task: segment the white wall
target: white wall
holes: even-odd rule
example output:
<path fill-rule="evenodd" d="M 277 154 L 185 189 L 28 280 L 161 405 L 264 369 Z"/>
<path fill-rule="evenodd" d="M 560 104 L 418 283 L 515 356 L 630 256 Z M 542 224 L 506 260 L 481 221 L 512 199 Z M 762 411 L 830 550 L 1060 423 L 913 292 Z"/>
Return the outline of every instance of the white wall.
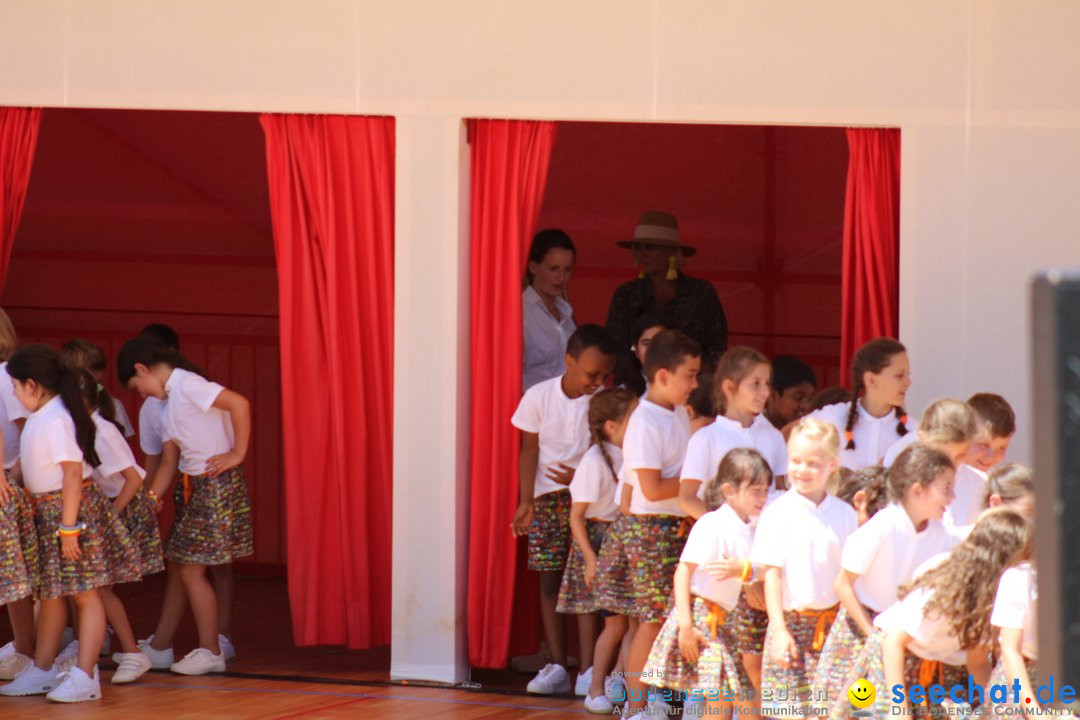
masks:
<path fill-rule="evenodd" d="M 704 122 L 893 125 L 902 128 L 901 335 L 913 353 L 915 412 L 937 396 L 995 389 L 1014 402 L 1021 422 L 1012 457 L 1027 461 L 1030 451 L 1028 275 L 1038 267 L 1080 264 L 1080 201 L 1080 3 L 1000 0 L 822 0 L 812 3 L 765 0 L 551 0 L 541 3 L 442 2 L 438 0 L 324 0 L 314 3 L 280 0 L 191 0 L 182 4 L 160 0 L 0 0 L 0 103 L 56 106 L 245 110 L 390 114 L 399 116 L 397 347 L 395 442 L 395 604 L 412 601 L 411 617 L 427 617 L 445 642 L 428 663 L 460 663 L 460 589 L 450 584 L 462 561 L 451 522 L 437 524 L 428 536 L 456 565 L 428 597 L 409 596 L 404 578 L 427 567 L 403 549 L 402 519 L 426 513 L 427 488 L 449 502 L 448 515 L 461 523 L 459 418 L 463 401 L 444 386 L 463 374 L 456 340 L 466 328 L 459 305 L 463 287 L 453 261 L 462 256 L 455 123 L 466 116 Z M 395 627 L 395 667 L 419 666 L 426 647 L 419 637 L 408 641 Z M 414 354 L 439 364 L 437 372 L 421 371 Z M 423 311 L 438 308 L 438 322 Z"/>

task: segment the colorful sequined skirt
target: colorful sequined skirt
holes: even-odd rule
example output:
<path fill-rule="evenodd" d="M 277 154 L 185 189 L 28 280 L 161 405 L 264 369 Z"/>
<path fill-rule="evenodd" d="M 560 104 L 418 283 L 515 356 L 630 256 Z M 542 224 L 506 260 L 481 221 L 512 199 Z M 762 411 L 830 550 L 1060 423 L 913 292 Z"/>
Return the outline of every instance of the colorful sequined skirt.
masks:
<path fill-rule="evenodd" d="M 144 489 L 140 488 L 128 504 L 120 513 L 120 518 L 134 541 L 139 554 L 139 567 L 142 577 L 164 571 L 163 550 L 157 518 L 153 504 Z"/>
<path fill-rule="evenodd" d="M 633 516 L 620 515 L 612 524 L 599 553 L 596 585 L 595 590 L 596 604 L 598 608 L 618 615 L 632 616 L 634 607 L 634 596 L 631 580 L 629 560 L 627 554 L 628 546 L 633 527 Z"/>
<path fill-rule="evenodd" d="M 763 654 L 764 639 L 768 623 L 768 616 L 767 611 L 753 608 L 745 600 L 745 589 L 740 597 L 740 601 L 733 612 L 736 631 L 736 649 L 740 654 L 759 655 Z"/>
<path fill-rule="evenodd" d="M 1027 710 L 1031 710 L 1032 705 L 1023 704 L 1023 697 L 1019 704 L 1014 702 L 1015 697 L 1012 684 L 1018 679 L 1007 675 L 1003 661 L 999 659 L 992 670 L 984 696 L 985 703 L 991 707 L 989 717 L 1004 717 L 1008 715 L 1023 717 L 1017 710 L 1022 707 Z M 1025 657 L 1024 662 L 1027 672 L 1030 685 L 1034 691 L 1040 687 L 1037 680 L 1037 667 L 1035 662 Z M 1007 702 L 1001 703 L 995 703 L 989 696 L 989 690 L 996 685 L 1008 686 Z"/>
<path fill-rule="evenodd" d="M 736 629 L 733 620 L 734 609 L 729 613 L 699 597 L 694 597 L 692 611 L 694 627 L 705 641 L 699 648 L 699 656 L 696 662 L 687 662 L 680 651 L 677 610 L 673 607 L 654 642 L 642 675 L 643 681 L 649 684 L 690 693 L 699 690 L 702 695 L 718 691 L 723 695 L 738 697 L 741 691 L 752 687 L 738 652 L 734 650 Z"/>
<path fill-rule="evenodd" d="M 566 489 L 544 494 L 535 498 L 533 519 L 528 531 L 528 555 L 527 568 L 534 571 L 549 572 L 561 572 L 565 569 L 571 541 L 569 525 L 569 515 L 572 502 L 570 491 Z"/>
<path fill-rule="evenodd" d="M 564 571 L 557 604 L 557 612 L 567 614 L 587 614 L 598 610 L 595 593 L 596 583 L 595 577 L 592 589 L 585 584 L 585 563 L 584 556 L 576 542 L 574 542 Z M 593 552 L 600 553 L 606 535 L 613 523 L 594 520 L 586 520 L 586 529 Z"/>
<path fill-rule="evenodd" d="M 227 564 L 235 559 L 253 554 L 253 534 L 250 504 L 241 469 L 237 467 L 216 476 L 196 476 L 177 482 L 174 489 L 176 516 L 165 545 L 164 554 L 171 561 L 188 564 L 213 565 Z"/>
<path fill-rule="evenodd" d="M 861 652 L 866 638 L 846 608 L 841 606 L 831 627 L 818 661 L 813 688 L 826 690 L 830 699 L 846 694 L 852 682 L 848 680 L 853 664 Z M 876 614 L 864 605 L 863 609 L 872 621 Z"/>
<path fill-rule="evenodd" d="M 12 497 L 0 510 L 0 605 L 27 597 L 32 594 L 32 583 L 23 550 L 19 524 L 20 508 L 19 498 L 26 499 L 26 495 L 18 487 L 12 487 Z"/>
<path fill-rule="evenodd" d="M 664 623 L 673 604 L 673 579 L 686 539 L 686 522 L 683 517 L 668 515 L 634 515 L 627 549 L 634 594 L 634 616 L 642 623 Z"/>
<path fill-rule="evenodd" d="M 828 707 L 828 701 L 823 689 L 812 686 L 819 656 L 835 613 L 835 608 L 814 614 L 807 614 L 791 611 L 784 611 L 785 624 L 799 651 L 786 668 L 774 660 L 772 649 L 772 626 L 765 632 L 761 686 L 762 700 L 762 714 L 782 717 L 812 715 Z"/>
<path fill-rule="evenodd" d="M 38 584 L 34 591 L 37 599 L 45 599 L 73 595 L 103 586 L 136 581 L 141 578 L 138 566 L 138 552 L 133 541 L 106 497 L 95 482 L 83 484 L 77 522 L 87 525 L 78 537 L 80 556 L 74 560 L 65 559 L 61 551 L 61 542 L 56 533 L 62 522 L 63 500 L 61 491 L 34 496 L 33 501 L 38 547 Z"/>
<path fill-rule="evenodd" d="M 878 690 L 872 710 L 874 717 L 889 718 L 892 712 L 891 692 L 881 690 L 885 687 L 885 679 L 882 646 L 886 633 L 878 628 L 865 640 L 862 650 L 852 663 L 850 672 L 846 681 L 848 686 L 863 677 Z M 905 652 L 904 685 L 909 688 L 917 684 L 926 687 L 937 683 L 946 689 L 946 698 L 950 687 L 958 684 L 967 687 L 968 672 L 966 667 L 926 661 L 910 652 Z M 852 709 L 846 690 L 841 695 L 833 698 L 830 717 L 849 717 Z M 925 705 L 921 716 L 925 717 L 928 711 Z M 929 704 L 935 708 L 940 706 L 933 703 Z"/>

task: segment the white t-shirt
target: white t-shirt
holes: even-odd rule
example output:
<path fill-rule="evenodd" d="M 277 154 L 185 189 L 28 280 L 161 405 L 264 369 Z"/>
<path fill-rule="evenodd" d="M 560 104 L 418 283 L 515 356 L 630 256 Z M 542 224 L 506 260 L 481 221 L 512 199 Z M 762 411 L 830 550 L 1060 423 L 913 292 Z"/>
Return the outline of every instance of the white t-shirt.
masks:
<path fill-rule="evenodd" d="M 7 470 L 11 469 L 19 459 L 20 449 L 20 432 L 14 420 L 29 418 L 29 413 L 23 405 L 16 399 L 11 378 L 7 371 L 7 362 L 0 363 L 0 430 L 3 436 L 3 468 Z"/>
<path fill-rule="evenodd" d="M 899 420 L 893 411 L 880 418 L 873 417 L 859 401 L 857 405 L 858 416 L 853 428 L 853 438 L 856 446 L 854 451 L 846 449 L 845 430 L 851 403 L 840 403 L 829 405 L 810 413 L 810 416 L 833 424 L 839 433 L 841 452 L 841 465 L 854 471 L 867 467 L 881 464 L 887 449 L 901 437 L 897 432 Z"/>
<path fill-rule="evenodd" d="M 877 616 L 873 624 L 888 633 L 901 629 L 913 639 L 907 650 L 920 658 L 958 666 L 966 665 L 966 654 L 955 635 L 951 634 L 948 621 L 935 611 L 928 618 L 924 610 L 932 592 L 925 588 L 918 588 Z M 947 552 L 932 557 L 917 568 L 913 577 L 917 578 L 950 557 Z"/>
<path fill-rule="evenodd" d="M 1030 562 L 1024 562 L 1017 566 L 1006 569 L 999 582 L 990 622 L 995 627 L 1022 630 L 1021 651 L 1028 660 L 1037 661 L 1037 593 L 1036 570 Z"/>
<path fill-rule="evenodd" d="M 111 397 L 115 411 L 115 417 L 122 427 L 124 436 L 129 438 L 135 436 L 135 431 L 124 406 L 116 397 Z"/>
<path fill-rule="evenodd" d="M 632 514 L 686 516 L 685 512 L 680 509 L 677 497 L 656 501 L 647 500 L 640 488 L 637 470 L 644 469 L 659 470 L 662 478 L 679 477 L 690 435 L 690 420 L 685 408 L 681 406 L 669 410 L 647 400 L 642 400 L 631 415 L 624 435 L 623 448 L 625 481 L 633 487 L 630 510 Z"/>
<path fill-rule="evenodd" d="M 174 441 L 180 449 L 179 470 L 194 477 L 206 473 L 206 462 L 211 457 L 232 451 L 234 444 L 231 417 L 229 413 L 213 406 L 214 401 L 225 388 L 194 373 L 175 367 L 165 385 L 167 397 L 163 412 L 164 439 Z"/>
<path fill-rule="evenodd" d="M 538 383 L 562 375 L 565 371 L 564 359 L 569 338 L 575 330 L 571 305 L 560 296 L 555 301 L 561 320 L 557 321 L 548 311 L 541 296 L 529 285 L 523 292 L 522 301 L 523 336 L 523 390 L 527 390 Z"/>
<path fill-rule="evenodd" d="M 588 408 L 591 396 L 586 394 L 571 400 L 562 389 L 562 375 L 533 385 L 523 396 L 511 420 L 513 425 L 523 431 L 537 434 L 539 438 L 539 453 L 534 488 L 534 498 L 567 488 L 546 477 L 548 468 L 558 469 L 559 463 L 576 468 L 589 447 Z"/>
<path fill-rule="evenodd" d="M 91 472 L 93 477 L 108 498 L 116 498 L 123 489 L 126 480 L 121 473 L 129 467 L 133 467 L 141 478 L 145 478 L 145 472 L 137 463 L 130 447 L 118 428 L 95 411 L 92 416 L 96 427 L 95 449 L 102 463 Z"/>
<path fill-rule="evenodd" d="M 614 466 L 615 476 L 605 460 L 599 445 L 593 445 L 586 452 L 578 465 L 570 486 L 572 502 L 589 502 L 585 515 L 586 519 L 613 521 L 618 517 L 617 478 L 622 466 L 622 452 L 620 448 L 609 443 L 604 443 L 605 447 Z"/>
<path fill-rule="evenodd" d="M 90 477 L 91 468 L 84 460 L 82 451 L 77 443 L 74 422 L 59 396 L 54 396 L 28 418 L 20 440 L 20 453 L 24 484 L 27 490 L 34 494 L 51 493 L 62 489 L 64 475 L 60 462 L 82 462 L 82 478 Z"/>
<path fill-rule="evenodd" d="M 917 532 L 908 514 L 900 504 L 890 504 L 878 512 L 848 537 L 843 547 L 842 558 L 843 569 L 860 575 L 853 583 L 855 594 L 859 602 L 878 613 L 896 603 L 898 587 L 912 580 L 915 570 L 931 557 L 951 550 L 959 542 L 939 520 L 930 520 L 922 532 Z"/>
<path fill-rule="evenodd" d="M 691 577 L 691 593 L 719 604 L 726 610 L 732 610 L 738 601 L 742 586 L 741 578 L 716 579 L 701 567 L 705 563 L 726 558 L 749 558 L 754 536 L 754 525 L 749 522 L 743 522 L 727 503 L 716 510 L 706 513 L 697 520 L 691 530 L 679 561 L 698 565 Z"/>
<path fill-rule="evenodd" d="M 891 466 L 900 453 L 905 449 L 918 441 L 918 435 L 917 431 L 911 431 L 901 437 L 892 444 L 885 453 L 882 465 L 887 468 Z"/>
<path fill-rule="evenodd" d="M 944 519 L 946 525 L 953 527 L 960 527 L 973 525 L 982 511 L 987 481 L 987 475 L 971 465 L 963 464 L 958 467 L 955 475 L 954 488 L 954 501 L 948 506 Z"/>
<path fill-rule="evenodd" d="M 139 411 L 139 439 L 141 448 L 146 455 L 159 455 L 163 452 L 164 432 L 163 412 L 165 401 L 149 395 L 144 400 Z"/>
<path fill-rule="evenodd" d="M 788 490 L 763 510 L 759 520 L 750 558 L 753 563 L 782 568 L 784 610 L 817 610 L 830 608 L 839 602 L 833 586 L 840 568 L 843 543 L 857 527 L 857 514 L 850 505 L 829 494 L 817 505 L 795 490 Z"/>
<path fill-rule="evenodd" d="M 700 429 L 691 436 L 687 448 L 685 461 L 682 468 L 681 479 L 702 481 L 696 493 L 700 499 L 704 499 L 707 486 L 715 479 L 720 462 L 731 449 L 742 447 L 756 449 L 769 464 L 774 476 L 786 475 L 787 469 L 787 456 L 786 445 L 782 434 L 760 413 L 754 419 L 750 427 L 744 428 L 739 422 L 719 415 L 713 423 Z"/>

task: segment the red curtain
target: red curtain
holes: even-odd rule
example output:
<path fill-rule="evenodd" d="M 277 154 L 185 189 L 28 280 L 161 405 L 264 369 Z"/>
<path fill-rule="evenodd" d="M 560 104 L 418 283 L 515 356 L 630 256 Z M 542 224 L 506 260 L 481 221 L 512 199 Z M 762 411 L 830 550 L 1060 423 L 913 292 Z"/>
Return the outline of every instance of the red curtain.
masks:
<path fill-rule="evenodd" d="M 298 645 L 341 644 L 360 649 L 389 643 L 391 614 L 391 561 L 393 321 L 394 119 L 378 117 L 263 115 L 272 217 L 279 280 L 283 427 L 288 539 L 288 584 L 295 641 Z"/>
<path fill-rule="evenodd" d="M 0 295 L 2 295 L 9 267 L 11 253 L 23 209 L 41 121 L 41 108 L 30 108 L 0 107 Z"/>
<path fill-rule="evenodd" d="M 544 190 L 556 127 L 551 122 L 474 120 L 468 125 L 471 147 L 471 341 L 470 542 L 469 549 L 468 604 L 469 662 L 478 667 L 504 667 L 508 658 L 514 602 L 516 541 L 509 529 L 518 499 L 518 461 L 519 435 L 509 422 L 522 393 L 521 280 L 529 242 L 534 231 Z"/>
<path fill-rule="evenodd" d="M 849 367 L 854 354 L 863 343 L 880 336 L 899 337 L 899 197 L 900 175 L 900 131 L 896 129 L 849 128 L 846 132 L 850 152 L 843 233 L 841 354 L 841 377 L 845 385 L 849 384 Z"/>

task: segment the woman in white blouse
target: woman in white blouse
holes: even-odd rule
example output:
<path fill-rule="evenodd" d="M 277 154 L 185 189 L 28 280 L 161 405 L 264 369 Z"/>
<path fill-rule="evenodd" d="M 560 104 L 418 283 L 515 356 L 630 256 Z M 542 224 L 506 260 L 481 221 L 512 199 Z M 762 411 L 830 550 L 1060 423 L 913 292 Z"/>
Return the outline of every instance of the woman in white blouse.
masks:
<path fill-rule="evenodd" d="M 565 232 L 555 229 L 546 229 L 537 233 L 533 239 L 528 258 L 522 302 L 524 351 L 523 356 L 523 391 L 540 382 L 560 375 L 565 371 L 564 360 L 567 341 L 575 329 L 571 306 L 565 296 L 574 264 L 576 252 L 572 241 Z"/>

